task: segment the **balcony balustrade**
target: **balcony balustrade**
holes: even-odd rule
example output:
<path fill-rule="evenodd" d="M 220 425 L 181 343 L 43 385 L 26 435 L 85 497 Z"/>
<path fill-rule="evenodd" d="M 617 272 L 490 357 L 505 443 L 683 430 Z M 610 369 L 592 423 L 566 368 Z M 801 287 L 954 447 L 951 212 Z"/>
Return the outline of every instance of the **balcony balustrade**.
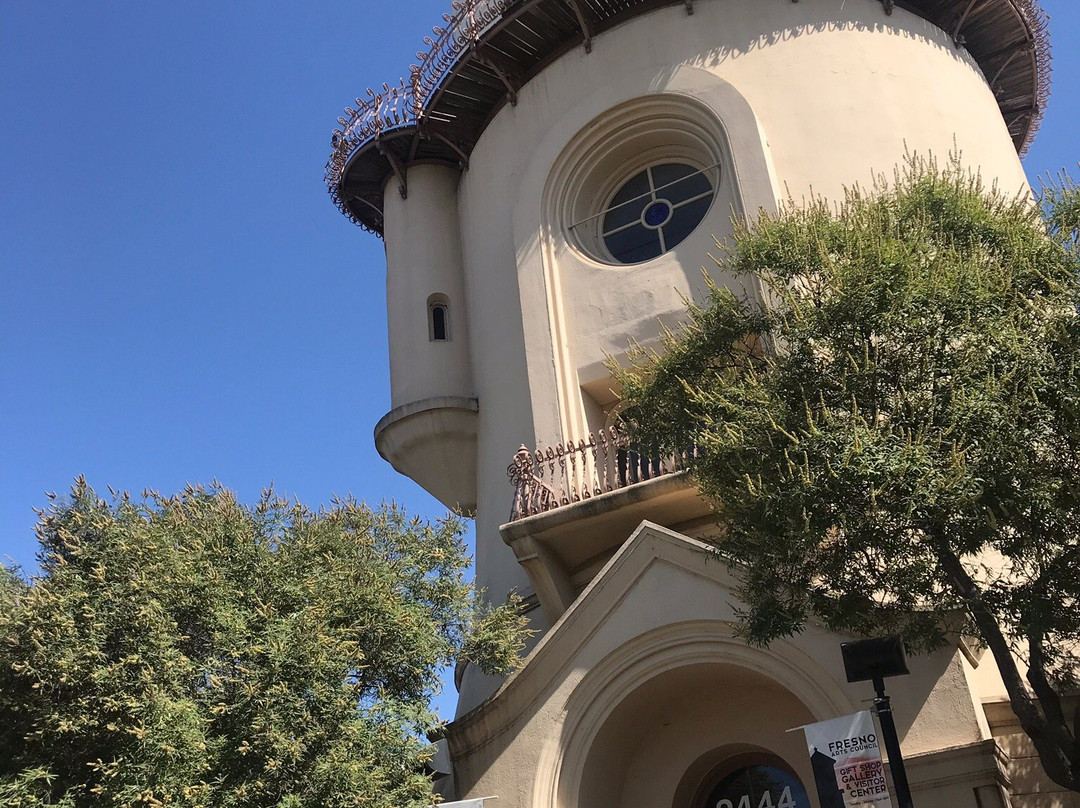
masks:
<path fill-rule="evenodd" d="M 590 434 L 587 439 L 572 440 L 532 451 L 523 444 L 506 471 L 515 491 L 510 517 L 511 522 L 595 497 L 639 483 L 677 473 L 686 469 L 688 462 L 696 455 L 697 447 L 675 455 L 663 456 L 647 451 L 612 427 Z"/>

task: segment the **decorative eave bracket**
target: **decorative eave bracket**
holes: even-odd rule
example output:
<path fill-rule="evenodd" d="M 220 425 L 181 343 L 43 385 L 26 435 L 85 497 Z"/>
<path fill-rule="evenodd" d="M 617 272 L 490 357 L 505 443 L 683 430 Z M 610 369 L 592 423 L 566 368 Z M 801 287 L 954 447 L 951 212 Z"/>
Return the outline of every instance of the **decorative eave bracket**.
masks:
<path fill-rule="evenodd" d="M 985 0 L 970 0 L 959 18 L 952 34 L 953 41 L 956 47 L 961 47 L 966 45 L 966 39 L 962 33 L 962 29 L 971 13 L 977 6 L 981 6 Z"/>
<path fill-rule="evenodd" d="M 382 156 L 386 158 L 399 182 L 399 193 L 402 199 L 407 199 L 408 194 L 407 175 L 405 168 L 400 161 L 383 143 L 381 137 L 376 136 L 375 141 L 376 148 Z"/>
<path fill-rule="evenodd" d="M 592 47 L 592 31 L 587 19 L 585 12 L 579 0 L 566 0 L 573 11 L 576 17 L 583 36 L 583 42 L 586 53 L 591 53 Z"/>
<path fill-rule="evenodd" d="M 490 69 L 499 79 L 507 91 L 507 99 L 512 106 L 516 106 L 518 98 L 517 93 L 523 83 L 504 59 L 501 59 L 487 49 L 477 46 L 474 50 L 478 61 Z"/>
<path fill-rule="evenodd" d="M 465 150 L 458 144 L 442 133 L 434 129 L 429 130 L 424 130 L 424 137 L 432 137 L 448 146 L 459 158 L 459 166 L 462 171 L 467 171 L 469 167 L 469 156 Z"/>

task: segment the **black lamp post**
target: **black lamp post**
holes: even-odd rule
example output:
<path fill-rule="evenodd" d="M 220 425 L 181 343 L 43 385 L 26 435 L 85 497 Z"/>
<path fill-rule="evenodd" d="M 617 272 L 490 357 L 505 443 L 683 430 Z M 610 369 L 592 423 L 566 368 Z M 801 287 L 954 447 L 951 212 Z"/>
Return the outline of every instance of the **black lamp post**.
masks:
<path fill-rule="evenodd" d="M 913 808 L 912 799 L 889 698 L 884 692 L 884 678 L 908 674 L 906 651 L 902 638 L 897 636 L 842 643 L 841 648 L 848 682 L 872 681 L 875 689 L 874 707 L 880 723 L 897 797 L 899 808 Z"/>

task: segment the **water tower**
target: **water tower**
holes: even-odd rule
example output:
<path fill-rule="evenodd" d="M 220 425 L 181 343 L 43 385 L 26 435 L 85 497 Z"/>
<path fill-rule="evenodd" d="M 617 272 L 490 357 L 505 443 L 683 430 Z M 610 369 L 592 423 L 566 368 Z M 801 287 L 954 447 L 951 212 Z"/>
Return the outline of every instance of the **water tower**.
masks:
<path fill-rule="evenodd" d="M 713 808 L 729 798 L 733 808 L 761 782 L 788 783 L 776 796 L 753 798 L 750 808 L 818 806 L 810 759 L 794 726 L 862 709 L 869 695 L 846 683 L 836 636 L 818 628 L 765 649 L 751 649 L 735 635 L 736 581 L 707 551 L 716 523 L 681 469 L 681 458 L 643 458 L 610 427 L 614 394 L 604 359 L 624 354 L 630 340 L 647 345 L 703 291 L 700 268 L 736 218 L 776 209 L 779 200 L 816 193 L 838 199 L 843 187 L 891 170 L 908 153 L 953 153 L 1009 191 L 1027 188 L 1019 156 L 1035 132 L 1048 89 L 1049 61 L 1043 16 L 1033 0 L 458 0 L 406 79 L 357 99 L 340 120 L 325 180 L 344 215 L 386 242 L 392 408 L 374 429 L 380 455 L 451 508 L 476 517 L 478 583 L 495 599 L 514 589 L 525 596 L 539 638 L 524 668 L 504 683 L 467 668 L 457 671 L 461 702 L 448 736 L 457 798 L 500 795 L 499 808 Z M 991 661 L 960 641 L 956 646 L 913 662 L 913 675 L 896 685 L 897 721 L 919 808 L 1023 805 L 1028 791 L 1049 794 L 1017 732 Z"/>

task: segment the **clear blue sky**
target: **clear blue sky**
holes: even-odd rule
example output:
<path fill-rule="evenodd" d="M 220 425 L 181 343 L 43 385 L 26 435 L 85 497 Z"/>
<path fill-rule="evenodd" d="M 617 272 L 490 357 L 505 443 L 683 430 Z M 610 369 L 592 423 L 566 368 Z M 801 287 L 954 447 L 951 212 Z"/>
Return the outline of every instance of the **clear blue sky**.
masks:
<path fill-rule="evenodd" d="M 383 461 L 373 449 L 372 428 L 389 407 L 383 244 L 347 221 L 332 205 L 321 178 L 336 118 L 364 89 L 405 72 L 449 0 L 394 2 L 70 2 L 0 1 L 0 553 L 33 566 L 33 508 L 45 505 L 44 491 L 65 491 L 80 472 L 97 488 L 178 490 L 187 482 L 222 481 L 250 502 L 268 482 L 314 506 L 347 491 L 372 502 L 393 498 L 425 516 L 441 515 L 445 509 Z"/>
<path fill-rule="evenodd" d="M 65 491 L 76 474 L 85 474 L 95 487 L 174 492 L 186 483 L 219 479 L 250 502 L 268 482 L 313 506 L 348 491 L 372 503 L 393 498 L 428 518 L 444 513 L 440 505 L 381 460 L 373 449 L 372 428 L 389 407 L 382 243 L 353 226 L 332 207 L 321 180 L 336 116 L 367 88 L 403 76 L 450 0 L 288 2 L 96 2 L 3 0 L 0 10 L 0 553 L 32 568 L 34 508 L 45 505 L 44 491 Z M 1055 78 L 1049 113 L 1026 163 L 1030 176 L 1080 161 L 1080 2 L 1043 0 L 1053 22 Z"/>

